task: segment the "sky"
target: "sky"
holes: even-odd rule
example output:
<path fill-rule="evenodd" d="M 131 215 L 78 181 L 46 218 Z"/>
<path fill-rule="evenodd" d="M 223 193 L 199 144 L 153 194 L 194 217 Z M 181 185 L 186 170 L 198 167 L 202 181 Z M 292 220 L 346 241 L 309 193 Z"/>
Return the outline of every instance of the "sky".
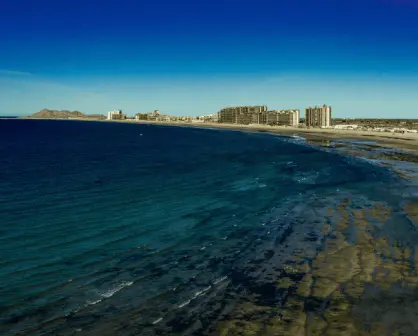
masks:
<path fill-rule="evenodd" d="M 158 109 L 161 113 L 175 115 L 203 115 L 218 112 L 222 107 L 234 105 L 267 105 L 271 109 L 304 109 L 311 105 L 328 104 L 333 106 L 333 117 L 396 118 L 418 118 L 418 0 L 260 0 L 256 1 L 218 0 L 205 1 L 79 0 L 64 1 L 36 0 L 2 0 L 0 4 L 0 115 L 29 115 L 44 108 L 76 110 L 89 114 L 105 114 L 110 110 L 121 109 L 129 115 Z"/>

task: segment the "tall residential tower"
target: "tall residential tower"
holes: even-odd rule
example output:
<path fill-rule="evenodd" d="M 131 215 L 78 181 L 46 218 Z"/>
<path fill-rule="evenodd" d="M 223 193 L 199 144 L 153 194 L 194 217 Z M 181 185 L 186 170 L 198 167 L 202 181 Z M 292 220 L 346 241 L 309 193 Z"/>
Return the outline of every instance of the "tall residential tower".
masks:
<path fill-rule="evenodd" d="M 126 115 L 122 113 L 122 110 L 116 110 L 108 112 L 107 120 L 121 120 L 126 119 Z"/>
<path fill-rule="evenodd" d="M 260 114 L 267 111 L 267 106 L 263 105 L 257 106 L 246 106 L 226 107 L 219 111 L 219 122 L 223 123 L 240 124 L 249 124 L 254 123 L 258 124 L 259 120 Z"/>
<path fill-rule="evenodd" d="M 306 108 L 305 113 L 305 122 L 306 126 L 311 127 L 330 127 L 331 125 L 331 121 L 332 115 L 331 117 L 332 110 L 331 106 L 328 106 L 324 104 L 322 107 L 310 107 Z"/>
<path fill-rule="evenodd" d="M 273 110 L 269 111 L 267 105 L 259 105 L 257 106 L 246 106 L 228 107 L 221 109 L 218 113 L 218 122 L 222 123 L 239 124 L 262 124 L 273 125 L 294 126 L 298 126 L 300 118 L 300 111 L 296 109 L 292 110 Z"/>

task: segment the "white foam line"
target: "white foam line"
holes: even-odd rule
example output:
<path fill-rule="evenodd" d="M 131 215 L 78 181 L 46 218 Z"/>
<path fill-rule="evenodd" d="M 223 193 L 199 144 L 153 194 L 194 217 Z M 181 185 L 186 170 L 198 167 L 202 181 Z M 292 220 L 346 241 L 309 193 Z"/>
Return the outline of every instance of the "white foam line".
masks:
<path fill-rule="evenodd" d="M 87 301 L 87 302 L 86 306 L 93 305 L 94 305 L 101 302 L 103 300 L 101 299 L 97 299 L 99 300 L 91 301 Z"/>
<path fill-rule="evenodd" d="M 130 286 L 134 283 L 130 281 L 127 282 L 123 282 L 118 285 L 115 287 L 105 292 L 100 294 L 101 296 L 105 298 L 109 298 L 119 291 L 128 286 Z"/>
<path fill-rule="evenodd" d="M 225 280 L 226 278 L 227 280 L 227 276 L 225 276 L 223 277 L 218 279 L 214 281 L 214 285 L 218 284 L 220 282 Z"/>
<path fill-rule="evenodd" d="M 189 300 L 187 301 L 186 301 L 182 303 L 177 307 L 180 308 L 181 308 L 187 305 L 192 301 Z"/>
<path fill-rule="evenodd" d="M 209 284 L 209 286 L 203 289 L 202 290 L 195 293 L 193 299 L 194 299 L 203 294 L 212 288 L 211 287 Z"/>
<path fill-rule="evenodd" d="M 209 286 L 203 289 L 202 292 L 206 292 L 210 290 L 212 286 L 210 284 Z"/>
<path fill-rule="evenodd" d="M 161 317 L 157 319 L 153 322 L 152 323 L 153 325 L 157 324 L 163 320 L 163 318 Z"/>

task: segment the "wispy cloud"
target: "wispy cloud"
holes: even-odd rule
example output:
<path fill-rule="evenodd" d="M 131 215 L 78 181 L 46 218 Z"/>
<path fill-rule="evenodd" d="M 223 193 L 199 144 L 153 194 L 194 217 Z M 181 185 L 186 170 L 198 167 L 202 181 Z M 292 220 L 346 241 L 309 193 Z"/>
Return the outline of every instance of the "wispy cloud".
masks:
<path fill-rule="evenodd" d="M 13 76 L 29 76 L 32 74 L 28 72 L 27 72 L 12 70 L 4 69 L 0 69 L 0 75 Z"/>

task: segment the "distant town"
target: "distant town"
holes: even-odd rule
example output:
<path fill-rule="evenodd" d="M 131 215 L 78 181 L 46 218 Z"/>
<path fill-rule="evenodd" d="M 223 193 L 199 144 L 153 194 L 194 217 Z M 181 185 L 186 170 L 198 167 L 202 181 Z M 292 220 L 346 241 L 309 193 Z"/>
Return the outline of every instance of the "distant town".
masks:
<path fill-rule="evenodd" d="M 248 106 L 233 106 L 225 107 L 215 113 L 196 117 L 188 116 L 172 116 L 161 113 L 157 110 L 147 113 L 139 113 L 129 116 L 120 109 L 108 112 L 107 116 L 100 114 L 85 114 L 79 111 L 57 110 L 44 109 L 31 115 L 22 118 L 42 119 L 114 121 L 141 122 L 172 123 L 184 123 L 197 125 L 200 123 L 205 123 L 209 126 L 223 125 L 272 127 L 294 129 L 292 128 L 305 129 L 343 130 L 377 132 L 404 133 L 418 133 L 418 119 L 393 119 L 371 118 L 332 118 L 332 107 L 325 104 L 321 106 L 312 106 L 305 108 L 305 113 L 304 118 L 301 118 L 300 109 L 274 110 L 269 110 L 266 105 Z"/>
<path fill-rule="evenodd" d="M 130 117 L 123 113 L 121 109 L 108 112 L 107 116 L 107 120 L 131 120 L 161 122 L 167 123 L 172 122 L 199 123 L 216 123 L 242 125 L 261 125 L 304 128 L 329 128 L 334 129 L 402 133 L 418 133 L 418 120 L 390 119 L 354 119 L 332 118 L 332 107 L 325 104 L 321 106 L 310 106 L 305 109 L 305 118 L 301 120 L 300 109 L 276 110 L 269 110 L 266 105 L 226 107 L 215 113 L 196 117 L 188 116 L 173 116 L 162 114 L 157 110 L 149 113 L 138 113 L 134 116 Z"/>

